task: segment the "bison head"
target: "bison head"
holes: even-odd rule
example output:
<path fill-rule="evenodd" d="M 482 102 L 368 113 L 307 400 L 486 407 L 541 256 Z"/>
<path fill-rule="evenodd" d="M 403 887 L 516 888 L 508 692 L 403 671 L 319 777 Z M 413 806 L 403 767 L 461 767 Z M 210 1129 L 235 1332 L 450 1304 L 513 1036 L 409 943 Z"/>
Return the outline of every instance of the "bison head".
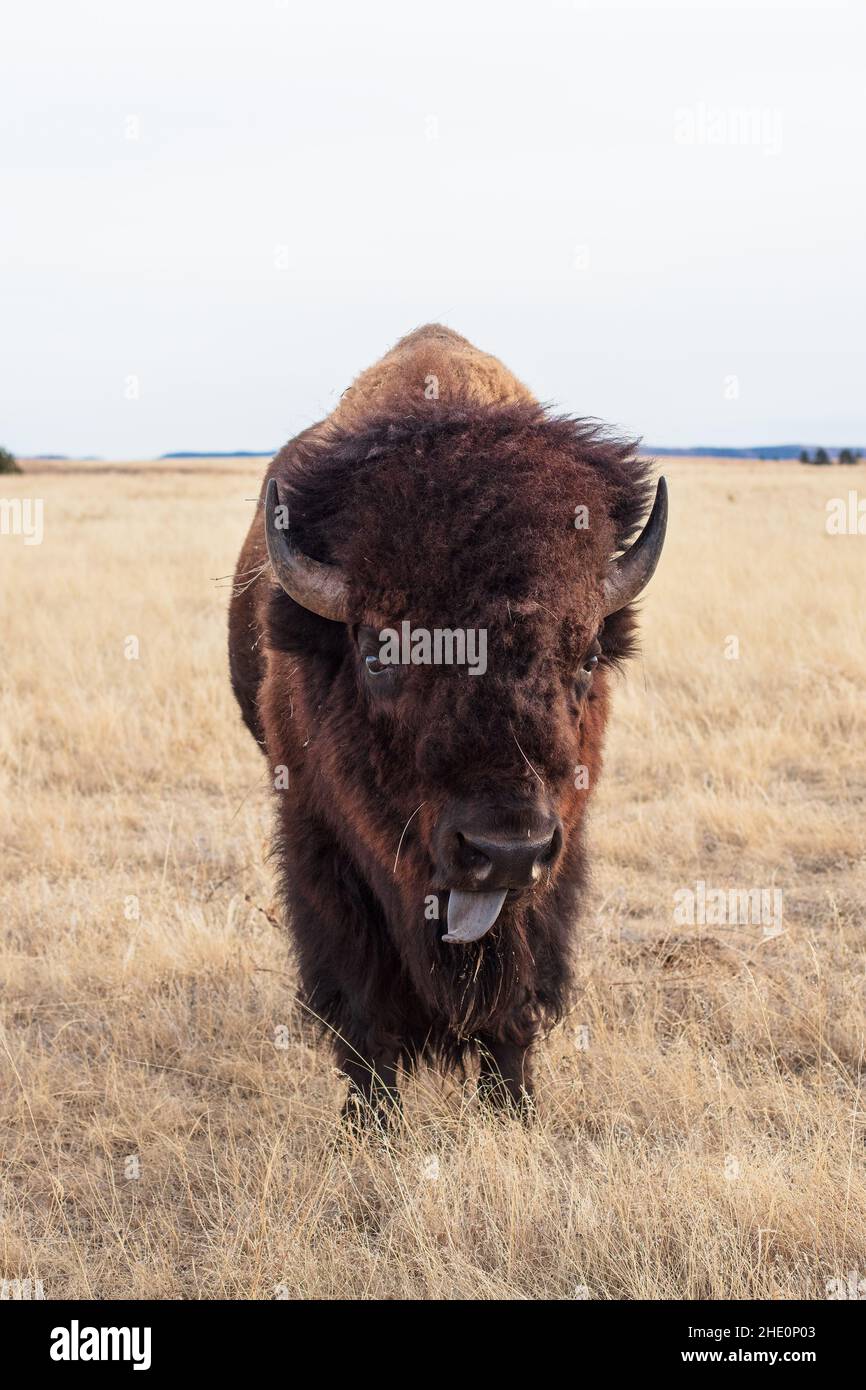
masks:
<path fill-rule="evenodd" d="M 269 637 L 276 664 L 269 683 L 270 724 L 288 729 L 285 705 L 291 692 L 296 748 L 310 813 L 326 821 L 373 886 L 392 932 L 455 943 L 478 940 L 492 929 L 525 939 L 563 883 L 574 890 L 582 869 L 581 823 L 600 765 L 611 670 L 633 649 L 634 601 L 656 568 L 664 539 L 667 507 L 664 479 L 642 530 L 652 491 L 646 463 L 636 458 L 633 444 L 612 439 L 594 422 L 553 416 L 534 405 L 471 410 L 432 403 L 400 420 L 374 422 L 364 433 L 341 434 L 329 427 L 294 443 L 275 463 L 264 500 L 268 555 L 277 581 L 270 604 Z M 447 911 L 447 935 L 435 932 L 439 901 Z"/>

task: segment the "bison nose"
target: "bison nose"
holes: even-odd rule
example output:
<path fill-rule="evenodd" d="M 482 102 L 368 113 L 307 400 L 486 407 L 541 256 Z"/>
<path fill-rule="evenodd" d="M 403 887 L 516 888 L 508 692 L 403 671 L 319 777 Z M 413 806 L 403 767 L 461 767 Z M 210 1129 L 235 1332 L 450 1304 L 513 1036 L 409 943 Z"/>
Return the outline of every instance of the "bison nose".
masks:
<path fill-rule="evenodd" d="M 545 870 L 553 866 L 561 851 L 563 838 L 561 824 L 556 817 L 551 826 L 540 832 L 536 830 L 523 835 L 504 835 L 468 829 L 455 831 L 452 856 L 454 865 L 463 884 L 476 889 L 510 888 L 517 889 L 527 887 L 539 880 Z"/>

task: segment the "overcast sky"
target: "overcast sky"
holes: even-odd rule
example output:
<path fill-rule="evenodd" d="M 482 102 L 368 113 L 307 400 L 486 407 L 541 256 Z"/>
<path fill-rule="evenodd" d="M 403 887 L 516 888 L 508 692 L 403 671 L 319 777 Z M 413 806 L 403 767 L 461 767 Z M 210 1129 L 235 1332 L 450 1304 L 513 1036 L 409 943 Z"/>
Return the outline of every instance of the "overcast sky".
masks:
<path fill-rule="evenodd" d="M 352 376 L 418 323 L 440 319 L 499 356 L 543 398 L 576 413 L 602 417 L 654 444 L 866 443 L 864 392 L 864 4 L 618 2 L 614 0 L 363 1 L 163 0 L 6 4 L 2 53 L 2 443 L 18 452 L 136 458 L 177 449 L 271 449 L 329 410 Z"/>

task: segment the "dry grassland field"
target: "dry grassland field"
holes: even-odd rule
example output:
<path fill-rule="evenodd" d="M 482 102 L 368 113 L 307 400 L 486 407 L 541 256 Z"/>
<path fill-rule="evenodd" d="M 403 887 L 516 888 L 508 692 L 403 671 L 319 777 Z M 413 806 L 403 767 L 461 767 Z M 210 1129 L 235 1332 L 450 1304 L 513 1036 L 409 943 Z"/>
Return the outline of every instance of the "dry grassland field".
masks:
<path fill-rule="evenodd" d="M 643 653 L 618 682 L 602 782 L 590 816 L 592 885 L 577 932 L 580 949 L 574 1008 L 538 1051 L 538 1119 L 530 1126 L 481 1114 L 473 1086 L 424 1071 L 406 1085 L 406 1123 L 389 1144 L 338 1137 L 343 1083 L 299 1004 L 269 856 L 271 810 L 265 765 L 240 720 L 226 673 L 226 613 L 231 575 L 265 460 L 25 466 L 25 475 L 2 479 L 2 496 L 44 498 L 44 543 L 0 536 L 2 884 L 2 1277 L 41 1280 L 46 1297 L 542 1299 L 826 1298 L 829 1280 L 866 1279 L 863 1074 L 866 940 L 866 645 L 863 616 L 866 536 L 827 534 L 827 500 L 864 487 L 865 469 L 679 459 L 665 462 L 672 509 L 665 555 L 643 601 Z M 683 921 L 684 890 L 767 890 L 772 920 Z"/>

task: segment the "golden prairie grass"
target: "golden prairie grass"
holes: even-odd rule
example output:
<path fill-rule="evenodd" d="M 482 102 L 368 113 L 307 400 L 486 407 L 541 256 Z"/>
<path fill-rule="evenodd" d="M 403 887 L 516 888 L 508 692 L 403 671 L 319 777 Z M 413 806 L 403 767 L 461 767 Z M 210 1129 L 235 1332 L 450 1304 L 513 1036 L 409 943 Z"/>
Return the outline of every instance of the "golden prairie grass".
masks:
<path fill-rule="evenodd" d="M 244 461 L 43 471 L 3 480 L 2 495 L 45 499 L 44 544 L 0 536 L 2 647 L 0 740 L 2 967 L 2 1277 L 39 1279 L 51 1297 L 717 1298 L 823 1296 L 828 1279 L 866 1270 L 863 1107 L 866 746 L 865 538 L 826 535 L 825 501 L 863 482 L 863 470 L 677 460 L 666 465 L 672 496 L 669 546 L 643 606 L 643 652 L 617 690 L 604 776 L 591 819 L 593 883 L 577 933 L 581 947 L 574 1009 L 539 1050 L 539 1119 L 530 1128 L 480 1115 L 472 1088 L 423 1072 L 407 1088 L 407 1124 L 389 1145 L 336 1141 L 342 1083 L 293 998 L 292 967 L 268 858 L 270 811 L 264 765 L 241 724 L 228 685 L 225 654 L 227 580 L 250 515 L 261 465 Z M 766 936 L 759 924 L 678 925 L 673 894 L 702 880 L 712 887 L 783 890 L 784 932 Z"/>

